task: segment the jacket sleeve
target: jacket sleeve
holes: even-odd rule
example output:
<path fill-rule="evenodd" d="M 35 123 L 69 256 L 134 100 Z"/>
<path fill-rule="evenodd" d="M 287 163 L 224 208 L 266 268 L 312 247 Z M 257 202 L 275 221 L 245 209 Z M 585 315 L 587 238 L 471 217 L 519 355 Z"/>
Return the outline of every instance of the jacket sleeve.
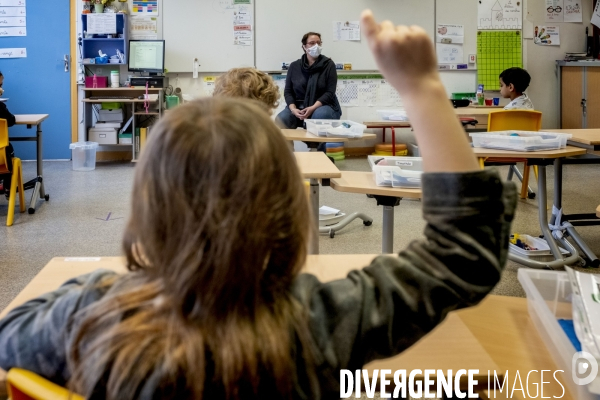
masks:
<path fill-rule="evenodd" d="M 496 172 L 480 171 L 469 173 L 432 173 L 423 175 L 423 216 L 427 223 L 424 233 L 426 239 L 413 242 L 397 256 L 378 256 L 366 269 L 351 271 L 345 279 L 324 283 L 319 282 L 316 277 L 306 274 L 300 275 L 295 283 L 294 294 L 308 311 L 309 324 L 316 351 L 315 361 L 322 371 L 344 369 L 354 370 L 373 360 L 392 356 L 408 348 L 441 322 L 450 311 L 460 308 L 475 305 L 489 293 L 499 280 L 507 257 L 508 237 L 516 203 L 516 191 L 513 183 L 502 184 Z"/>
<path fill-rule="evenodd" d="M 8 371 L 12 367 L 24 368 L 41 375 L 54 382 L 61 384 L 69 379 L 66 361 L 69 349 L 69 337 L 68 328 L 71 318 L 77 311 L 98 300 L 105 294 L 108 288 L 101 285 L 105 278 L 116 275 L 113 271 L 99 270 L 70 280 L 56 290 L 29 301 L 9 312 L 0 322 L 0 367 Z"/>
<path fill-rule="evenodd" d="M 10 113 L 5 103 L 0 102 L 0 119 L 6 119 L 7 121 L 8 127 L 10 127 L 14 125 L 16 121 L 14 115 Z"/>
<path fill-rule="evenodd" d="M 326 76 L 326 81 L 325 92 L 316 100 L 321 102 L 324 105 L 330 105 L 330 106 L 335 104 L 335 99 L 338 79 L 334 61 L 330 60 L 324 72 Z"/>
<path fill-rule="evenodd" d="M 292 80 L 295 68 L 296 62 L 292 62 L 288 70 L 286 77 L 286 82 L 284 90 L 284 96 L 286 103 L 288 106 L 295 103 L 296 99 L 295 92 L 293 86 L 293 82 Z"/>

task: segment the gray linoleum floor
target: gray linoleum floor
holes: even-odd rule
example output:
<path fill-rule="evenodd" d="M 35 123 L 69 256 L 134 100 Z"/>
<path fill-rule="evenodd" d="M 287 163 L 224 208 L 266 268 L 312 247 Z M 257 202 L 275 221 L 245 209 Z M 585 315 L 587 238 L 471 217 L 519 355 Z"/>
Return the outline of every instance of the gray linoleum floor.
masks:
<path fill-rule="evenodd" d="M 98 163 L 95 172 L 76 172 L 71 170 L 71 162 L 44 162 L 46 191 L 50 194 L 50 201 L 46 203 L 40 202 L 36 214 L 16 214 L 13 227 L 4 227 L 8 203 L 0 197 L 0 309 L 4 308 L 50 259 L 56 256 L 117 256 L 121 254 L 120 239 L 129 213 L 134 165 L 130 163 Z M 362 211 L 374 219 L 372 226 L 366 227 L 359 221 L 355 221 L 331 239 L 324 234 L 320 239 L 321 254 L 359 254 L 380 252 L 381 244 L 382 208 L 376 206 L 375 200 L 362 195 L 341 193 L 326 187 L 321 189 L 321 204 L 338 208 L 345 212 Z M 564 203 L 570 212 L 593 212 L 600 201 L 600 166 L 573 166 L 565 166 Z M 421 201 L 402 200 L 395 213 L 395 251 L 404 248 L 408 242 L 421 237 L 424 224 L 421 218 Z M 537 216 L 537 200 L 521 200 L 512 232 L 526 233 L 537 236 L 540 232 Z M 516 278 L 517 265 L 509 262 L 500 283 L 495 290 L 496 295 L 525 296 Z M 600 253 L 600 227 L 579 228 L 580 233 L 596 253 Z M 352 158 L 337 164 L 341 170 L 369 170 L 366 158 Z M 36 163 L 24 162 L 24 174 L 27 179 L 33 177 Z M 548 184 L 552 187 L 552 168 L 548 168 Z M 504 177 L 506 170 L 501 168 Z"/>

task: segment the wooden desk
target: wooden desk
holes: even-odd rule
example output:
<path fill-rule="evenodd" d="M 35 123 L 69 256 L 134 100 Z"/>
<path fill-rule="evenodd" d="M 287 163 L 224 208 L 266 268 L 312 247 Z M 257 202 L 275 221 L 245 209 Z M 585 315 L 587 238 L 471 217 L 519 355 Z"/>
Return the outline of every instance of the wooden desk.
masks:
<path fill-rule="evenodd" d="M 36 141 L 36 155 L 37 177 L 25 183 L 23 188 L 26 190 L 33 189 L 33 191 L 28 210 L 29 214 L 34 214 L 38 198 L 48 201 L 49 199 L 49 194 L 46 194 L 43 179 L 43 151 L 42 147 L 43 143 L 42 128 L 42 122 L 48 118 L 50 114 L 18 114 L 14 116 L 16 120 L 15 125 L 26 125 L 27 129 L 31 129 L 32 126 L 36 126 L 36 135 L 23 137 L 24 136 L 9 137 L 10 141 Z"/>
<path fill-rule="evenodd" d="M 600 155 L 598 152 L 600 151 L 600 129 L 552 129 L 548 130 L 543 131 L 554 132 L 571 134 L 574 136 L 567 143 L 573 146 L 585 148 L 589 150 L 589 153 Z"/>
<path fill-rule="evenodd" d="M 481 375 L 487 375 L 488 370 L 503 374 L 509 370 L 510 388 L 514 381 L 516 370 L 520 372 L 523 383 L 528 370 L 556 370 L 556 366 L 529 317 L 526 299 L 495 296 L 488 296 L 481 304 L 475 307 L 450 313 L 446 320 L 431 333 L 402 354 L 392 358 L 371 363 L 365 368 L 374 369 L 426 369 L 479 369 Z M 48 291 L 53 290 L 70 278 L 102 268 L 120 272 L 125 271 L 122 257 L 70 258 L 57 257 L 51 260 L 0 314 L 0 318 L 17 306 Z M 308 257 L 305 271 L 314 274 L 324 282 L 345 277 L 348 271 L 367 266 L 376 255 L 320 255 Z M 550 378 L 553 383 L 545 385 L 544 396 L 561 395 L 562 389 Z M 5 396 L 5 374 L 0 369 L 0 396 Z M 565 374 L 557 374 L 565 387 L 564 380 L 571 379 Z M 563 399 L 573 399 L 567 392 Z M 529 384 L 535 394 L 534 381 Z"/>
<path fill-rule="evenodd" d="M 566 146 L 566 148 L 557 150 L 538 151 L 526 152 L 480 148 L 473 148 L 475 155 L 479 158 L 515 158 L 533 160 L 543 160 L 576 156 L 585 154 L 586 153 L 583 149 L 571 146 Z"/>
<path fill-rule="evenodd" d="M 311 211 L 313 212 L 314 224 L 309 250 L 310 254 L 318 254 L 319 252 L 319 179 L 322 185 L 329 186 L 331 178 L 341 177 L 341 173 L 335 165 L 323 152 L 293 152 L 295 158 L 303 178 L 310 179 L 310 191 Z"/>
<path fill-rule="evenodd" d="M 351 141 L 372 139 L 376 139 L 376 135 L 371 133 L 364 133 L 361 138 L 320 137 L 307 132 L 305 129 L 281 129 L 282 133 L 287 141 L 301 141 L 307 145 L 312 150 L 316 150 L 321 143 L 345 143 Z"/>
<path fill-rule="evenodd" d="M 399 205 L 401 199 L 406 198 L 417 199 L 421 198 L 421 189 L 405 189 L 377 186 L 372 172 L 366 172 L 344 171 L 341 178 L 331 179 L 331 187 L 335 190 L 343 192 L 373 195 L 377 201 L 377 204 L 383 206 L 382 248 L 382 253 L 393 253 L 394 223 L 394 207 Z"/>

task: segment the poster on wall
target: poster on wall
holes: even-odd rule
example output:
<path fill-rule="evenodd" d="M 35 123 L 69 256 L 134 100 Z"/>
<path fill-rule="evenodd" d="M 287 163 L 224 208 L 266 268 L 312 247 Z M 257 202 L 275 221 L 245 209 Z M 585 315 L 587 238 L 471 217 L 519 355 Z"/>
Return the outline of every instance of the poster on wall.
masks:
<path fill-rule="evenodd" d="M 26 58 L 27 56 L 26 48 L 0 48 L 0 58 Z"/>
<path fill-rule="evenodd" d="M 559 26 L 534 26 L 534 44 L 542 46 L 556 46 L 560 45 L 560 41 Z"/>
<path fill-rule="evenodd" d="M 564 0 L 564 22 L 572 22 L 579 23 L 583 22 L 582 10 L 581 5 L 582 0 Z"/>
<path fill-rule="evenodd" d="M 26 8 L 24 7 L 0 7 L 0 16 L 3 17 L 24 17 L 26 14 Z"/>
<path fill-rule="evenodd" d="M 559 22 L 564 22 L 564 0 L 545 0 L 546 12 L 546 22 L 550 22 L 554 23 Z"/>
<path fill-rule="evenodd" d="M 592 16 L 591 23 L 598 27 L 600 27 L 600 1 L 597 3 Z"/>
<path fill-rule="evenodd" d="M 150 16 L 159 16 L 159 8 L 157 0 L 132 0 L 132 10 L 133 14 L 144 14 Z"/>
<path fill-rule="evenodd" d="M 25 7 L 26 5 L 26 1 L 24 0 L 0 0 L 0 7 Z"/>
<path fill-rule="evenodd" d="M 460 44 L 464 43 L 464 25 L 444 24 L 438 24 L 437 27 L 436 43 L 456 44 Z"/>
<path fill-rule="evenodd" d="M 19 36 L 27 36 L 26 27 L 6 27 L 4 28 L 0 28 L 0 37 Z"/>
<path fill-rule="evenodd" d="M 478 30 L 497 30 L 518 29 L 522 29 L 522 0 L 478 0 Z"/>

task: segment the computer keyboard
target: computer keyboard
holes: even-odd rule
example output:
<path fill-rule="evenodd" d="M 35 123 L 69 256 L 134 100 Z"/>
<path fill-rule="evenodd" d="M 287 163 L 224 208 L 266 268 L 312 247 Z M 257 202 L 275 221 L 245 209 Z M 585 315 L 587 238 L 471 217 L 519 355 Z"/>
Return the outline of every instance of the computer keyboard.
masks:
<path fill-rule="evenodd" d="M 108 95 L 105 95 L 101 96 L 92 96 L 87 99 L 94 100 L 102 100 L 106 99 L 111 100 L 131 100 L 135 98 L 131 96 L 116 96 Z"/>

